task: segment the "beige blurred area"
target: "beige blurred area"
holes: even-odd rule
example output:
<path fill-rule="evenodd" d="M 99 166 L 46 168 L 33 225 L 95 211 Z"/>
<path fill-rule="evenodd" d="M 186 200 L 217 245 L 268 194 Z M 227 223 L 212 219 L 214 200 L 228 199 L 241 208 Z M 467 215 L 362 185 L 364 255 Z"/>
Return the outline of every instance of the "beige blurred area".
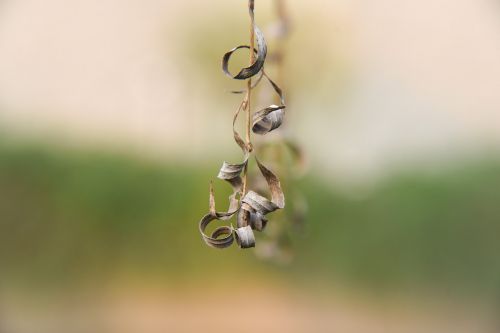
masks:
<path fill-rule="evenodd" d="M 496 147 L 499 141 L 500 113 L 500 24 L 498 3 L 492 0 L 358 1 L 291 1 L 288 5 L 294 28 L 289 50 L 287 81 L 292 99 L 289 115 L 291 130 L 306 146 L 316 165 L 334 178 L 366 181 L 382 174 L 393 165 L 445 160 L 482 148 Z M 0 11 L 0 119 L 4 130 L 32 135 L 44 140 L 119 146 L 125 149 L 169 156 L 173 154 L 190 159 L 199 159 L 213 152 L 208 147 L 230 147 L 230 122 L 226 121 L 236 102 L 226 95 L 222 74 L 218 70 L 220 54 L 244 38 L 245 28 L 234 24 L 247 20 L 244 5 L 231 1 L 120 1 L 4 0 Z M 257 3 L 258 23 L 265 28 L 272 19 L 270 2 Z M 189 45 L 189 34 L 194 34 L 214 47 L 211 54 L 199 55 L 207 46 Z M 236 38 L 220 42 L 223 31 L 240 33 Z M 222 85 L 214 89 L 214 80 Z M 208 109 L 219 110 L 215 116 Z"/>
<path fill-rule="evenodd" d="M 277 281 L 251 281 L 243 279 L 238 287 L 232 288 L 229 283 L 223 284 L 215 282 L 207 283 L 206 288 L 179 285 L 174 289 L 151 285 L 141 289 L 117 290 L 113 288 L 96 293 L 75 292 L 64 297 L 46 296 L 42 303 L 31 295 L 23 297 L 3 298 L 10 304 L 3 313 L 3 329 L 7 332 L 32 332 L 43 333 L 66 332 L 119 332 L 123 333 L 144 332 L 152 333 L 169 332 L 240 332 L 244 333 L 259 332 L 287 332 L 300 333 L 304 332 L 387 333 L 415 332 L 428 333 L 448 332 L 465 333 L 475 332 L 494 333 L 497 329 L 490 310 L 485 311 L 479 307 L 472 311 L 470 307 L 450 303 L 405 301 L 347 293 L 342 290 L 321 290 L 309 287 L 307 292 L 291 288 L 285 283 Z"/>

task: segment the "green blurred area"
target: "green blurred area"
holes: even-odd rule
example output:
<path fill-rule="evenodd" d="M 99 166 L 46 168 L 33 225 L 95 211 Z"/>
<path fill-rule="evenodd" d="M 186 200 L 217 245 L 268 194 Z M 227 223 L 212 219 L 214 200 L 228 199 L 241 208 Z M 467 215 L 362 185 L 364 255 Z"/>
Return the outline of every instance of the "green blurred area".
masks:
<path fill-rule="evenodd" d="M 31 145 L 2 144 L 0 151 L 0 282 L 6 285 L 57 285 L 106 281 L 129 276 L 150 277 L 167 280 L 218 278 L 226 274 L 275 275 L 298 281 L 320 278 L 325 281 L 333 280 L 376 289 L 414 287 L 445 288 L 454 291 L 481 294 L 498 293 L 500 284 L 500 204 L 500 163 L 494 159 L 473 163 L 433 175 L 417 171 L 393 177 L 362 199 L 350 199 L 326 185 L 321 179 L 307 177 L 299 184 L 310 206 L 304 234 L 291 233 L 295 249 L 295 261 L 285 266 L 259 261 L 251 251 L 241 251 L 235 247 L 223 251 L 206 248 L 197 230 L 197 221 L 208 210 L 208 181 L 218 170 L 203 170 L 185 164 L 148 162 L 137 158 L 98 152 L 74 151 Z M 216 182 L 219 205 L 226 205 L 227 184 Z"/>

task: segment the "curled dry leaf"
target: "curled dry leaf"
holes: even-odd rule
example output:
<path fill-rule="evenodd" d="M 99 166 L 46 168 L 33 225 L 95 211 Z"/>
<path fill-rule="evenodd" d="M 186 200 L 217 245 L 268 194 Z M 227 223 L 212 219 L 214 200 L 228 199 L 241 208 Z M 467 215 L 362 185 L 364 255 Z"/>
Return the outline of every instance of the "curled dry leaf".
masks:
<path fill-rule="evenodd" d="M 257 134 L 263 135 L 281 126 L 284 117 L 285 111 L 285 101 L 283 92 L 281 88 L 264 72 L 263 74 L 271 85 L 278 96 L 280 100 L 280 105 L 272 105 L 262 110 L 255 113 L 253 119 L 252 131 Z"/>
<path fill-rule="evenodd" d="M 257 56 L 254 62 L 248 67 L 241 69 L 237 75 L 233 76 L 230 72 L 228 68 L 229 61 L 232 55 L 236 50 L 244 48 L 252 49 L 252 47 L 245 45 L 241 45 L 234 48 L 229 51 L 223 56 L 222 65 L 223 70 L 226 75 L 234 79 L 241 80 L 245 80 L 250 78 L 254 76 L 260 72 L 264 65 L 266 59 L 267 53 L 267 47 L 266 42 L 264 36 L 262 32 L 255 23 L 254 10 L 254 0 L 249 0 L 249 16 L 250 14 L 252 28 L 254 32 L 257 43 Z"/>
<path fill-rule="evenodd" d="M 238 199 L 237 197 L 240 193 L 242 189 L 242 180 L 240 175 L 248 163 L 247 157 L 242 164 L 232 164 L 224 162 L 221 168 L 217 177 L 230 183 L 233 189 L 233 192 L 229 198 L 229 207 L 228 212 L 236 212 L 238 208 Z"/>
<path fill-rule="evenodd" d="M 248 248 L 255 247 L 255 237 L 252 229 L 249 225 L 244 227 L 238 228 L 235 232 L 235 237 L 238 244 L 241 248 Z"/>
<path fill-rule="evenodd" d="M 265 134 L 279 127 L 282 123 L 284 115 L 284 110 L 285 106 L 272 105 L 260 111 L 259 111 L 254 114 L 253 119 L 252 131 L 257 134 Z"/>
<path fill-rule="evenodd" d="M 234 240 L 233 231 L 232 227 L 224 226 L 218 227 L 210 236 L 206 235 L 205 231 L 209 223 L 215 220 L 218 220 L 219 218 L 210 214 L 206 214 L 200 221 L 199 226 L 199 230 L 206 244 L 212 247 L 222 249 L 231 246 Z"/>

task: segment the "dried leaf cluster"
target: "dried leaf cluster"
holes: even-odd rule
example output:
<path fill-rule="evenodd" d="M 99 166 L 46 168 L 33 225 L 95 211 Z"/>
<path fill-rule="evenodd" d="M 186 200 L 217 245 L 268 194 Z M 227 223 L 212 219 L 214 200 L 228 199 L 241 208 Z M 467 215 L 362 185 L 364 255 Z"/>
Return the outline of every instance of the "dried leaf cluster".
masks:
<path fill-rule="evenodd" d="M 215 198 L 212 182 L 210 186 L 209 212 L 199 221 L 199 230 L 206 244 L 215 248 L 225 248 L 231 246 L 235 240 L 241 248 L 250 248 L 255 246 L 255 238 L 254 231 L 263 231 L 268 223 L 266 215 L 285 207 L 285 198 L 278 177 L 256 157 L 250 138 L 251 132 L 260 135 L 264 135 L 278 128 L 282 124 L 285 111 L 285 102 L 283 93 L 279 86 L 267 75 L 264 69 L 267 55 L 267 44 L 262 32 L 255 23 L 254 10 L 254 0 L 249 0 L 248 5 L 251 23 L 250 36 L 250 45 L 240 45 L 225 53 L 222 60 L 222 68 L 225 74 L 234 80 L 247 80 L 247 89 L 243 91 L 234 91 L 234 93 L 247 93 L 233 116 L 233 133 L 234 139 L 243 152 L 243 162 L 236 164 L 224 162 L 217 177 L 228 182 L 232 186 L 233 192 L 229 198 L 229 209 L 225 212 L 217 212 L 215 206 Z M 279 98 L 279 105 L 272 104 L 265 108 L 252 114 L 250 104 L 252 90 L 259 85 L 263 78 L 267 80 Z M 270 199 L 252 190 L 248 190 L 247 176 L 249 159 L 253 152 L 259 171 L 265 180 L 269 191 L 271 195 Z M 238 49 L 250 49 L 250 66 L 242 69 L 235 76 L 228 70 L 230 58 Z M 244 141 L 234 126 L 241 112 L 246 112 L 247 118 L 247 128 Z M 236 229 L 231 225 L 217 227 L 213 232 L 207 234 L 207 228 L 212 221 L 226 221 L 236 215 L 237 225 Z M 251 78 L 255 78 L 253 84 Z"/>

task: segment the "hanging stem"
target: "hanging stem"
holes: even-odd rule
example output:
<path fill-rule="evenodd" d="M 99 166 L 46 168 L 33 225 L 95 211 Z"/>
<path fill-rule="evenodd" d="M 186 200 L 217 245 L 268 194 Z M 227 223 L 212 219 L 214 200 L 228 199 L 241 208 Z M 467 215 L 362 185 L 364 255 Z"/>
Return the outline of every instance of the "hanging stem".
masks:
<path fill-rule="evenodd" d="M 244 102 L 246 113 L 246 133 L 245 138 L 248 151 L 252 152 L 253 149 L 251 141 L 251 100 L 252 80 L 250 77 L 247 81 L 247 90 Z M 253 19 L 251 19 L 250 26 L 250 65 L 255 62 L 255 55 L 254 51 L 255 45 L 255 41 L 254 24 Z M 246 195 L 247 189 L 247 172 L 249 167 L 245 166 L 243 177 L 243 191 L 242 196 Z M 253 11 L 254 4 L 254 0 L 248 0 L 249 11 Z"/>
<path fill-rule="evenodd" d="M 247 81 L 247 93 L 246 97 L 247 105 L 247 115 L 246 122 L 247 120 L 246 135 L 246 140 L 250 151 L 252 150 L 251 143 L 251 137 L 250 139 L 251 131 L 250 127 L 251 123 L 251 92 L 252 80 L 250 77 Z M 250 65 L 254 63 L 255 59 L 255 53 L 253 52 L 255 45 L 254 38 L 255 40 L 254 31 L 254 24 L 253 19 L 250 24 Z M 254 5 L 254 0 L 249 0 L 249 7 Z"/>

